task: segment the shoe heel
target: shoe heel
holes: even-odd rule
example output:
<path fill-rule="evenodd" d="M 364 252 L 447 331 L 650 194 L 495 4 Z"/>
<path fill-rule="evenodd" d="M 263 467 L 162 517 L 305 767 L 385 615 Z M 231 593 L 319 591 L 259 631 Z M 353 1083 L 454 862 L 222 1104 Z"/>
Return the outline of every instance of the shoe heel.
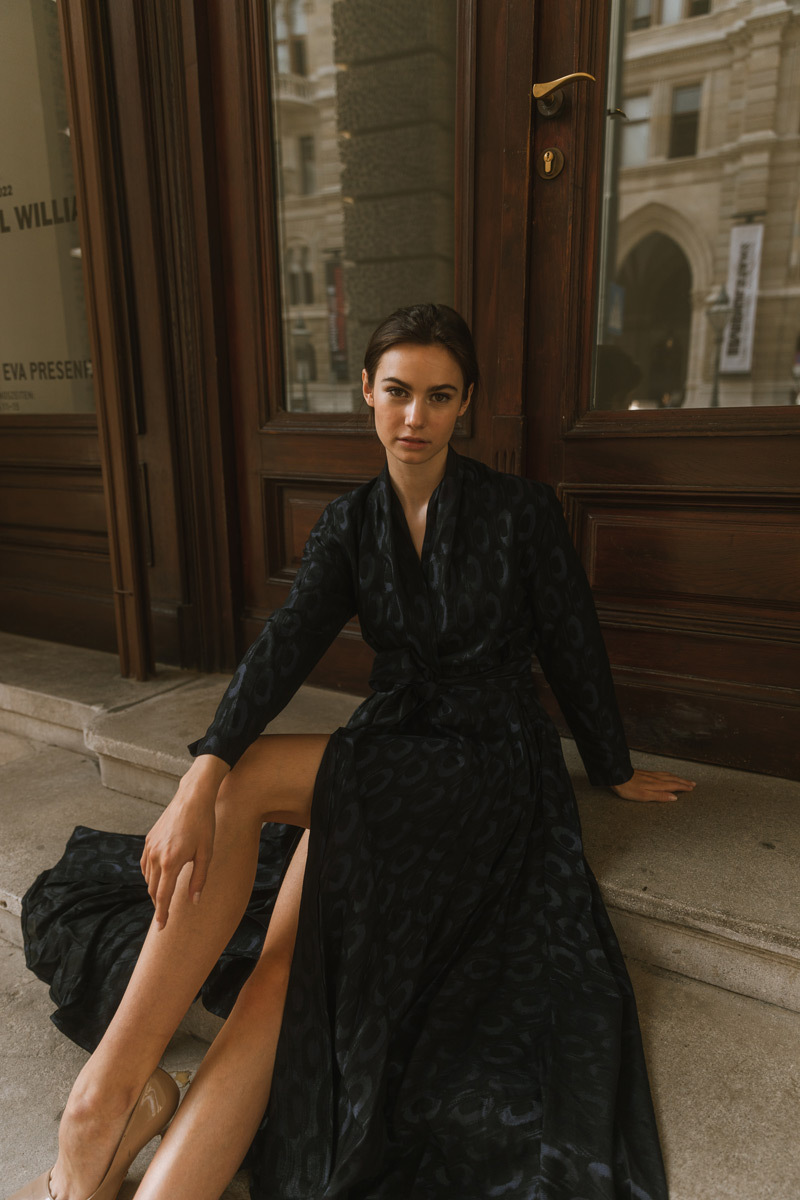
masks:
<path fill-rule="evenodd" d="M 116 1152 L 105 1177 L 98 1188 L 87 1200 L 116 1200 L 131 1164 L 147 1143 L 164 1130 L 176 1111 L 180 1098 L 179 1088 L 171 1076 L 158 1067 L 146 1084 L 132 1112 Z"/>

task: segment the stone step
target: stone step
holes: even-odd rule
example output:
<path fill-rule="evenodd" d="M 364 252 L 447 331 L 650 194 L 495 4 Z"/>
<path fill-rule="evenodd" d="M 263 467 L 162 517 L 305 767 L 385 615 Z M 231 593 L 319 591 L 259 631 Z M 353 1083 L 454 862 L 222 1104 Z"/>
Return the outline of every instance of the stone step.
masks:
<path fill-rule="evenodd" d="M 173 797 L 179 780 L 193 760 L 185 746 L 204 734 L 214 715 L 218 703 L 230 680 L 230 675 L 205 675 L 180 688 L 145 699 L 134 708 L 96 714 L 86 731 L 86 747 L 98 758 L 103 783 L 108 787 L 166 805 Z M 270 725 L 270 733 L 330 733 L 347 721 L 360 700 L 357 696 L 305 686 Z"/>
<path fill-rule="evenodd" d="M 639 804 L 622 801 L 609 791 L 588 786 L 573 742 L 564 740 L 564 750 L 578 796 L 587 853 L 625 952 L 644 962 L 800 1012 L 800 884 L 795 867 L 800 851 L 800 783 L 643 754 L 633 755 L 637 767 L 670 770 L 697 780 L 695 792 L 673 804 Z M 28 644 L 27 704 L 33 709 L 37 686 L 44 709 L 54 699 L 84 704 L 94 696 L 83 726 L 84 756 L 96 756 L 106 793 L 104 810 L 100 783 L 93 802 L 79 804 L 80 818 L 66 804 L 54 811 L 52 826 L 62 840 L 39 838 L 33 858 L 28 836 L 18 839 L 17 849 L 0 850 L 0 894 L 11 913 L 18 904 L 22 881 L 34 878 L 37 854 L 42 867 L 56 860 L 73 823 L 102 824 L 93 814 L 107 811 L 108 829 L 124 829 L 133 797 L 149 805 L 136 811 L 154 816 L 153 802 L 164 805 L 174 793 L 177 781 L 191 760 L 184 745 L 204 733 L 228 680 L 228 676 L 184 676 L 159 692 L 112 676 L 117 660 L 101 664 L 91 652 L 74 651 L 73 669 L 80 678 L 80 656 L 87 652 L 95 683 L 68 684 L 53 682 L 49 655 Z M 271 726 L 273 732 L 330 732 L 346 721 L 359 698 L 305 687 Z M 12 859 L 20 864 L 6 880 L 3 863 Z M 118 819 L 110 789 L 123 795 Z M 13 688 L 5 687 L 0 702 L 14 701 Z M 124 696 L 112 690 L 122 683 L 133 689 Z M 5 716 L 23 717 L 19 710 L 7 710 Z M 14 688 L 22 690 L 17 666 Z M 11 785 L 0 775 L 3 792 Z"/>
<path fill-rule="evenodd" d="M 159 666 L 154 679 L 142 682 L 122 678 L 119 673 L 119 661 L 115 655 L 0 632 L 0 730 L 28 739 L 36 739 L 67 749 L 82 752 L 86 749 L 85 732 L 98 716 L 134 707 L 148 699 L 183 687 L 201 677 L 197 673 Z"/>
<path fill-rule="evenodd" d="M 145 800 L 111 791 L 102 785 L 97 763 L 85 755 L 0 732 L 0 937 L 17 946 L 23 945 L 20 921 L 22 896 L 37 876 L 58 861 L 75 826 L 80 824 L 122 833 L 145 834 L 161 811 L 161 807 Z M 210 1042 L 222 1023 L 198 1002 L 193 1005 L 181 1027 L 189 1034 Z"/>
<path fill-rule="evenodd" d="M 88 1057 L 86 1053 L 60 1034 L 48 1019 L 52 1008 L 47 987 L 26 970 L 21 948 L 0 941 L 0 1006 L 4 1015 L 0 1027 L 0 1103 L 4 1107 L 3 1135 L 0 1141 L 0 1195 L 6 1196 L 48 1168 L 55 1161 L 59 1120 L 75 1077 Z M 185 1092 L 208 1046 L 182 1029 L 172 1040 L 161 1063 Z M 159 1141 L 154 1140 L 137 1157 L 119 1194 L 119 1200 L 131 1200 Z M 247 1175 L 240 1171 L 219 1200 L 248 1200 L 249 1192 Z"/>
<path fill-rule="evenodd" d="M 670 1187 L 671 1200 L 793 1200 L 800 1194 L 800 1160 L 796 1151 L 796 1133 L 800 1120 L 800 1070 L 797 1047 L 800 1036 L 800 1015 L 641 964 L 628 961 L 636 993 L 644 1042 Z M 48 1021 L 50 1006 L 46 987 L 25 970 L 21 950 L 0 942 L 0 1006 L 5 1016 L 0 1028 L 0 1098 L 5 1116 L 0 1162 L 0 1174 L 6 1194 L 46 1168 L 55 1158 L 58 1120 L 72 1082 L 87 1055 L 62 1037 Z M 184 1033 L 177 1036 L 169 1047 L 163 1064 L 183 1086 L 190 1080 L 206 1048 Z M 155 1147 L 153 1142 L 135 1162 L 119 1200 L 130 1200 Z M 244 1200 L 248 1193 L 246 1175 L 240 1172 L 222 1200 Z"/>
<path fill-rule="evenodd" d="M 634 764 L 648 770 L 669 770 L 697 782 L 694 792 L 673 803 L 641 804 L 623 801 L 609 790 L 590 788 L 582 772 L 574 743 L 563 742 L 579 803 L 587 858 L 597 879 L 624 952 L 647 963 L 795 1011 L 800 1011 L 800 880 L 796 866 L 800 849 L 800 782 L 636 753 Z"/>

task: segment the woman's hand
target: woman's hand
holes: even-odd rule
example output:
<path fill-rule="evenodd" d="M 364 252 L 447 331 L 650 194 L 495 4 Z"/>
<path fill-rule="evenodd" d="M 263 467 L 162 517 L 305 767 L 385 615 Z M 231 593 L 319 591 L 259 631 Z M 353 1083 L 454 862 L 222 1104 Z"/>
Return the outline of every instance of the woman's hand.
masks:
<path fill-rule="evenodd" d="M 621 785 L 611 785 L 614 792 L 623 799 L 637 801 L 657 801 L 661 802 L 676 801 L 678 792 L 686 792 L 694 789 L 695 782 L 680 777 L 670 772 L 634 770 L 632 778 Z"/>
<path fill-rule="evenodd" d="M 147 835 L 140 864 L 155 910 L 156 925 L 162 929 L 166 924 L 178 877 L 188 862 L 194 863 L 188 891 L 194 903 L 198 902 L 205 884 L 212 856 L 215 832 L 215 803 L 221 781 L 230 769 L 224 761 L 211 755 L 205 755 L 197 758 L 181 781 L 174 797 Z"/>

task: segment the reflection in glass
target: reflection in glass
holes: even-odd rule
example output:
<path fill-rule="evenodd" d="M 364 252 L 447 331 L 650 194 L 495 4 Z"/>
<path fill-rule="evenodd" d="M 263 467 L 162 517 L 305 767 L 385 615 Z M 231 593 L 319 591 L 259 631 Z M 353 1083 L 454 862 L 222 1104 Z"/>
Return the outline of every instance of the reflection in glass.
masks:
<path fill-rule="evenodd" d="M 76 200 L 56 5 L 50 0 L 4 0 L 0 8 L 0 108 L 5 118 L 0 126 L 0 404 L 0 414 L 51 413 L 84 413 L 94 411 L 91 356 L 86 318 L 78 233 Z"/>
<path fill-rule="evenodd" d="M 800 385 L 800 38 L 797 3 L 776 6 L 768 0 L 617 0 L 614 6 L 609 57 L 609 114 L 607 132 L 593 407 L 605 409 L 692 408 L 797 404 Z"/>
<path fill-rule="evenodd" d="M 454 303 L 454 156 L 456 0 L 408 0 L 397 8 L 378 0 L 268 0 L 272 57 L 272 82 L 282 293 L 285 408 L 299 412 L 351 412 L 362 408 L 360 377 L 364 345 L 379 320 L 397 306 L 422 301 Z"/>

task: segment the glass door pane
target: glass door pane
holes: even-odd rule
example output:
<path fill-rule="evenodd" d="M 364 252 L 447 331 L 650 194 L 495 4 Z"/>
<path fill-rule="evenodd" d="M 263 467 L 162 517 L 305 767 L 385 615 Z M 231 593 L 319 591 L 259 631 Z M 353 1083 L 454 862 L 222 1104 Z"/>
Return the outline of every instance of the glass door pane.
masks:
<path fill-rule="evenodd" d="M 51 0 L 3 0 L 0 14 L 0 176 L 0 414 L 53 413 L 90 413 L 94 411 L 91 356 L 83 287 L 76 200 L 56 4 Z"/>
<path fill-rule="evenodd" d="M 277 175 L 285 388 L 284 407 L 295 412 L 351 412 L 361 408 L 361 355 L 373 327 L 394 308 L 421 300 L 453 304 L 454 287 L 454 216 L 456 0 L 409 0 L 389 5 L 380 0 L 268 0 L 271 37 L 272 93 Z"/>
<path fill-rule="evenodd" d="M 642 5 L 615 0 L 612 15 L 597 339 L 593 406 L 600 409 L 644 409 L 790 405 L 798 402 L 800 371 L 800 80 L 796 20 L 792 8 L 751 0 L 678 0 L 649 5 L 645 24 Z"/>

